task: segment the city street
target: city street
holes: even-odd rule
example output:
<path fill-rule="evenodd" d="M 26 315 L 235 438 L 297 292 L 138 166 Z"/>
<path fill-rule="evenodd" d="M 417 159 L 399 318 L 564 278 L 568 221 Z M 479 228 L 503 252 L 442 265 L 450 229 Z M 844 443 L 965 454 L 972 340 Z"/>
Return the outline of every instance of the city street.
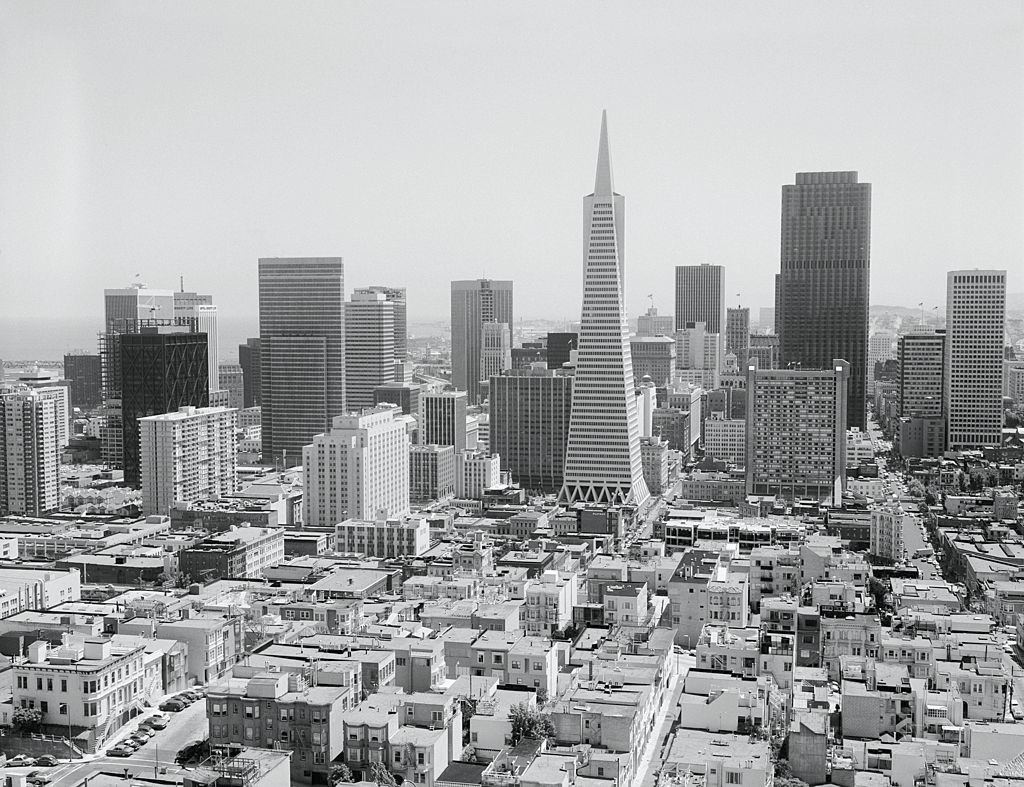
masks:
<path fill-rule="evenodd" d="M 174 761 L 177 752 L 187 744 L 208 737 L 205 699 L 194 703 L 182 712 L 170 714 L 169 725 L 129 758 L 94 756 L 81 760 L 63 763 L 53 768 L 43 769 L 52 779 L 50 787 L 79 787 L 89 775 L 99 772 L 122 772 L 126 767 L 134 775 L 143 775 L 151 777 L 163 767 L 170 773 L 180 771 Z M 149 716 L 150 712 L 129 723 L 110 743 L 108 748 L 137 729 L 139 723 Z M 9 775 L 34 771 L 36 767 L 3 769 L 0 774 Z"/>
<path fill-rule="evenodd" d="M 926 580 L 941 579 L 941 575 L 938 569 L 925 558 L 919 558 L 915 559 L 911 557 L 916 550 L 931 546 L 922 533 L 917 519 L 910 519 L 903 524 L 903 540 L 907 558 L 919 570 L 921 578 Z"/>

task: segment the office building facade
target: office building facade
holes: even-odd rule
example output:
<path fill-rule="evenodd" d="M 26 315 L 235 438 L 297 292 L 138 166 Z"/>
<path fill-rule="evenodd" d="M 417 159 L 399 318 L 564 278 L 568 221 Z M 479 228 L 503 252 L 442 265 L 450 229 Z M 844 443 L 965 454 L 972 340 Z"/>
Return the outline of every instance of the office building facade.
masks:
<path fill-rule="evenodd" d="M 452 497 L 455 493 L 456 461 L 456 449 L 450 445 L 414 445 L 410 447 L 409 462 L 410 498 L 412 502 L 421 504 Z"/>
<path fill-rule="evenodd" d="M 624 297 L 624 197 L 614 192 L 605 113 L 602 120 L 594 193 L 584 198 L 588 227 L 581 324 L 561 501 L 565 503 L 620 504 L 643 505 L 650 496 L 643 476 L 640 449 L 640 433 Z"/>
<path fill-rule="evenodd" d="M 947 287 L 945 362 L 947 373 L 944 385 L 945 414 L 947 421 L 947 450 L 967 450 L 1000 445 L 1003 420 L 1003 366 L 1006 316 L 1006 270 L 958 270 L 947 272 Z"/>
<path fill-rule="evenodd" d="M 795 183 L 782 187 L 781 271 L 776 278 L 776 332 L 780 339 L 781 367 L 821 370 L 829 370 L 833 359 L 840 358 L 850 362 L 847 426 L 865 428 L 870 260 L 871 184 L 859 182 L 856 171 L 796 173 Z"/>
<path fill-rule="evenodd" d="M 513 326 L 513 282 L 508 280 L 502 281 L 483 279 L 451 281 L 452 383 L 456 389 L 466 391 L 470 405 L 480 402 L 481 356 L 483 337 L 483 324 L 488 323 L 502 323 Z"/>
<path fill-rule="evenodd" d="M 372 407 L 374 403 L 374 388 L 394 381 L 396 360 L 395 341 L 395 303 L 387 299 L 386 293 L 369 290 L 356 290 L 345 307 L 345 357 L 346 407 L 353 411 Z"/>
<path fill-rule="evenodd" d="M 751 342 L 750 329 L 750 311 L 748 307 L 727 308 L 726 329 L 726 352 L 734 354 L 741 369 L 745 368 Z"/>
<path fill-rule="evenodd" d="M 98 354 L 77 353 L 64 355 L 64 377 L 69 383 L 69 392 L 72 407 L 77 407 L 86 410 L 93 409 L 102 405 L 102 377 L 101 360 Z"/>
<path fill-rule="evenodd" d="M 633 367 L 634 385 L 638 385 L 645 377 L 649 377 L 656 387 L 665 387 L 672 381 L 676 367 L 676 342 L 671 336 L 661 335 L 635 336 L 630 339 L 630 349 Z"/>
<path fill-rule="evenodd" d="M 832 505 L 840 505 L 846 482 L 847 412 L 850 366 L 845 360 L 834 359 L 829 370 L 760 370 L 751 364 L 747 370 L 746 467 L 746 491 L 747 495 L 778 496 L 791 500 L 808 498 Z"/>
<path fill-rule="evenodd" d="M 120 359 L 123 467 L 126 486 L 140 487 L 141 482 L 139 418 L 174 412 L 185 406 L 207 407 L 209 403 L 207 336 L 201 333 L 164 332 L 156 328 L 146 328 L 140 333 L 125 334 L 119 337 Z"/>
<path fill-rule="evenodd" d="M 243 375 L 243 407 L 247 408 L 261 405 L 261 377 L 260 338 L 248 338 L 246 343 L 238 345 L 238 356 Z"/>
<path fill-rule="evenodd" d="M 300 461 L 303 446 L 312 443 L 314 436 L 329 430 L 333 418 L 345 412 L 344 266 L 341 258 L 264 258 L 259 260 L 260 384 L 262 403 L 262 444 L 264 460 L 285 463 Z"/>
<path fill-rule="evenodd" d="M 427 393 L 420 396 L 421 412 L 421 422 L 419 428 L 419 443 L 426 445 L 450 445 L 457 452 L 467 449 L 467 393 L 461 390 Z"/>
<path fill-rule="evenodd" d="M 708 333 L 723 335 L 726 326 L 725 273 L 724 266 L 704 263 L 699 265 L 691 265 L 677 266 L 675 270 L 675 329 L 679 330 L 692 323 L 703 322 Z"/>
<path fill-rule="evenodd" d="M 407 306 L 407 288 L 374 285 L 355 289 L 352 295 L 371 294 L 379 294 L 392 305 L 394 333 L 394 353 L 396 361 L 400 363 L 408 359 L 408 329 Z"/>

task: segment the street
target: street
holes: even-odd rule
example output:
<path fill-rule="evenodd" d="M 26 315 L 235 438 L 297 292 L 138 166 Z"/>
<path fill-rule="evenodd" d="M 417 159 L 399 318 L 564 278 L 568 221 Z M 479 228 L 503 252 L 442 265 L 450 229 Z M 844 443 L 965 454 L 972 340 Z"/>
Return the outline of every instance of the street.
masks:
<path fill-rule="evenodd" d="M 905 521 L 903 528 L 903 541 L 906 552 L 907 560 L 918 569 L 921 578 L 926 580 L 941 579 L 939 570 L 925 558 L 912 558 L 913 554 L 919 549 L 930 547 L 930 545 L 921 531 L 918 518 Z"/>
<path fill-rule="evenodd" d="M 49 787 L 78 787 L 87 776 L 100 771 L 121 772 L 127 767 L 133 774 L 152 777 L 157 769 L 164 768 L 170 773 L 180 771 L 174 761 L 178 751 L 189 743 L 207 738 L 208 733 L 205 698 L 194 703 L 183 711 L 170 714 L 169 725 L 130 757 L 126 758 L 102 756 L 93 756 L 80 760 L 62 763 L 54 768 L 42 769 L 52 780 Z M 135 731 L 141 721 L 150 716 L 152 712 L 142 715 L 125 726 L 121 732 L 110 741 L 107 748 L 112 748 L 115 743 Z M 33 772 L 35 767 L 23 768 L 7 768 L 0 771 L 4 775 Z"/>

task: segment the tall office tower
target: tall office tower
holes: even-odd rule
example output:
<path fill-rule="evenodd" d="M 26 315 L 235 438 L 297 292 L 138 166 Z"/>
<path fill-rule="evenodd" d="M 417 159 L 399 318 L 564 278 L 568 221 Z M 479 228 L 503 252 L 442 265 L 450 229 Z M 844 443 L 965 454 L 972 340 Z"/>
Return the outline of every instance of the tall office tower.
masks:
<path fill-rule="evenodd" d="M 221 389 L 227 395 L 228 407 L 238 409 L 244 409 L 244 374 L 241 365 L 236 364 L 220 363 L 218 373 Z"/>
<path fill-rule="evenodd" d="M 948 450 L 964 450 L 1000 445 L 1003 422 L 1002 395 L 1003 391 L 1006 283 L 1006 272 L 1002 270 L 959 270 L 947 272 L 947 280 L 945 365 L 947 372 L 944 395 Z"/>
<path fill-rule="evenodd" d="M 480 401 L 481 345 L 483 337 L 483 324 L 497 322 L 513 326 L 513 281 L 482 280 L 451 281 L 452 378 L 455 389 L 467 391 L 469 404 L 476 404 Z"/>
<path fill-rule="evenodd" d="M 549 369 L 561 370 L 565 364 L 571 362 L 572 352 L 578 348 L 579 338 L 579 332 L 558 332 L 554 333 L 548 332 L 547 337 L 547 365 Z"/>
<path fill-rule="evenodd" d="M 221 390 L 219 374 L 218 327 L 218 315 L 217 306 L 210 304 L 202 304 L 192 307 L 191 314 L 196 320 L 195 332 L 207 334 L 208 364 L 208 383 L 210 392 Z"/>
<path fill-rule="evenodd" d="M 178 316 L 187 317 L 193 308 L 200 305 L 213 305 L 213 300 L 211 295 L 181 289 L 174 292 L 174 308 Z"/>
<path fill-rule="evenodd" d="M 594 192 L 583 199 L 589 228 L 585 268 L 578 357 L 576 367 L 561 501 L 566 503 L 621 504 L 642 505 L 650 495 L 642 471 L 639 422 L 634 387 L 628 327 L 624 304 L 624 198 L 614 192 L 608 142 L 606 114 L 603 112 Z"/>
<path fill-rule="evenodd" d="M 147 288 L 144 284 L 137 284 L 130 288 L 104 289 L 104 327 L 99 343 L 104 399 L 118 399 L 120 395 L 119 387 L 121 376 L 119 368 L 120 352 L 117 343 L 117 336 L 130 331 L 136 331 L 142 322 L 173 322 L 176 316 L 173 291 Z"/>
<path fill-rule="evenodd" d="M 102 402 L 102 379 L 101 360 L 99 354 L 87 354 L 80 352 L 73 354 L 65 354 L 64 359 L 64 378 L 69 382 L 71 405 L 86 410 L 93 409 L 100 406 Z"/>
<path fill-rule="evenodd" d="M 673 333 L 675 323 L 672 315 L 659 315 L 657 308 L 652 305 L 644 315 L 640 315 L 637 319 L 637 335 L 642 336 L 656 336 L 660 335 L 669 336 Z"/>
<path fill-rule="evenodd" d="M 745 456 L 747 495 L 777 495 L 790 500 L 809 498 L 833 505 L 840 505 L 846 482 L 847 413 L 850 366 L 845 360 L 835 359 L 827 370 L 761 370 L 750 364 L 747 371 L 747 422 Z"/>
<path fill-rule="evenodd" d="M 680 330 L 692 323 L 704 322 L 708 333 L 723 335 L 726 327 L 725 270 L 723 266 L 704 263 L 699 265 L 677 266 L 675 270 L 675 329 Z"/>
<path fill-rule="evenodd" d="M 781 270 L 776 277 L 776 332 L 780 339 L 781 366 L 808 369 L 829 369 L 834 358 L 850 362 L 847 426 L 865 429 L 870 257 L 871 184 L 858 182 L 857 172 L 796 173 L 795 184 L 782 187 Z"/>
<path fill-rule="evenodd" d="M 356 290 L 345 307 L 345 362 L 346 406 L 349 410 L 356 411 L 372 407 L 374 403 L 374 388 L 394 381 L 396 360 L 395 343 L 395 303 L 387 299 L 385 293 L 372 290 Z"/>
<path fill-rule="evenodd" d="M 483 323 L 481 338 L 480 361 L 480 381 L 487 381 L 492 376 L 511 368 L 512 364 L 511 330 L 509 325 L 499 322 Z"/>
<path fill-rule="evenodd" d="M 317 527 L 331 526 L 347 519 L 378 520 L 401 516 L 409 512 L 410 486 L 410 442 L 399 408 L 392 405 L 384 405 L 355 413 L 336 416 L 329 432 L 316 435 L 311 444 L 303 448 L 305 518 L 308 525 Z"/>
<path fill-rule="evenodd" d="M 238 345 L 238 352 L 239 364 L 242 368 L 243 374 L 243 387 L 244 407 L 260 406 L 262 402 L 261 389 L 261 363 L 260 338 L 248 338 L 245 344 Z"/>
<path fill-rule="evenodd" d="M 262 400 L 262 441 L 264 461 L 298 461 L 305 445 L 312 443 L 314 436 L 330 429 L 334 417 L 345 412 L 344 266 L 341 258 L 264 258 L 259 260 L 260 364 L 260 388 Z"/>
<path fill-rule="evenodd" d="M 434 393 L 427 393 L 420 396 L 422 419 L 419 429 L 419 443 L 426 445 L 452 445 L 456 452 L 466 450 L 467 430 L 467 394 L 463 391 L 445 391 Z"/>
<path fill-rule="evenodd" d="M 236 484 L 236 410 L 229 408 L 215 407 L 199 408 L 188 406 L 172 412 L 139 418 L 140 442 L 140 466 L 143 510 L 146 515 L 168 515 L 174 505 L 219 498 L 234 492 Z"/>
<path fill-rule="evenodd" d="M 903 457 L 939 457 L 944 450 L 946 433 L 943 401 L 945 386 L 945 330 L 905 334 L 899 337 L 897 354 L 898 364 L 898 418 L 895 446 Z"/>
<path fill-rule="evenodd" d="M 489 449 L 499 455 L 501 469 L 510 473 L 514 482 L 531 493 L 556 494 L 561 490 L 564 477 L 565 452 L 572 406 L 573 376 L 561 371 L 539 367 L 512 371 L 490 378 Z"/>
<path fill-rule="evenodd" d="M 709 390 L 718 388 L 722 369 L 722 346 L 720 334 L 708 332 L 705 322 L 687 323 L 675 332 L 674 336 L 676 344 L 676 378 L 684 382 L 695 384 Z"/>
<path fill-rule="evenodd" d="M 407 307 L 407 293 L 406 288 L 399 288 L 375 285 L 355 289 L 353 295 L 365 293 L 375 293 L 383 295 L 386 301 L 392 304 L 394 317 L 394 351 L 396 362 L 400 363 L 408 359 L 408 330 Z"/>
<path fill-rule="evenodd" d="M 60 450 L 58 434 L 61 417 L 58 402 L 43 391 L 23 388 L 18 390 L 0 393 L 0 515 L 16 514 L 30 516 L 40 516 L 59 507 L 59 484 Z"/>
<path fill-rule="evenodd" d="M 750 346 L 750 311 L 747 306 L 727 309 L 726 336 L 726 352 L 735 354 L 739 365 L 745 369 Z"/>
<path fill-rule="evenodd" d="M 748 352 L 748 358 L 756 358 L 758 368 L 765 369 L 779 368 L 779 341 L 777 336 L 769 334 L 751 334 L 750 339 L 750 346 Z"/>
<path fill-rule="evenodd" d="M 139 418 L 173 412 L 187 406 L 207 407 L 209 402 L 207 344 L 207 335 L 200 333 L 175 332 L 172 325 L 163 330 L 157 327 L 143 328 L 141 332 L 121 335 L 119 343 L 120 352 L 123 465 L 126 486 L 140 487 L 141 481 Z"/>
<path fill-rule="evenodd" d="M 649 377 L 655 386 L 664 387 L 671 383 L 676 367 L 676 341 L 669 335 L 639 335 L 630 338 L 630 351 L 633 365 L 634 385 L 638 385 L 645 377 Z"/>

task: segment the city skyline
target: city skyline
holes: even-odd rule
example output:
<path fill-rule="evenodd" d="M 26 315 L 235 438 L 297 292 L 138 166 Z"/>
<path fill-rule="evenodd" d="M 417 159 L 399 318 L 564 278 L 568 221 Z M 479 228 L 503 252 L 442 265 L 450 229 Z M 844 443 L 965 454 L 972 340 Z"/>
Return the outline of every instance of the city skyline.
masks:
<path fill-rule="evenodd" d="M 312 35 L 304 59 L 286 56 L 277 74 L 241 56 L 227 63 L 219 52 L 227 11 L 214 15 L 187 54 L 216 74 L 191 118 L 181 93 L 190 74 L 167 73 L 157 59 L 163 47 L 135 47 L 126 33 L 101 22 L 90 28 L 53 16 L 56 6 L 8 7 L 9 56 L 0 67 L 27 90 L 7 93 L 0 108 L 25 124 L 4 126 L 3 168 L 0 259 L 22 271 L 5 293 L 0 334 L 15 334 L 18 322 L 32 317 L 28 294 L 47 284 L 55 322 L 88 318 L 96 309 L 82 294 L 130 282 L 136 273 L 157 286 L 185 277 L 188 287 L 216 294 L 223 324 L 256 313 L 253 271 L 258 257 L 310 254 L 345 257 L 353 285 L 371 285 L 382 273 L 410 291 L 410 320 L 444 319 L 444 292 L 448 279 L 496 277 L 550 282 L 516 317 L 571 319 L 581 290 L 576 255 L 584 218 L 568 195 L 589 169 L 584 118 L 606 105 L 616 120 L 632 213 L 627 243 L 634 265 L 625 309 L 632 317 L 644 311 L 648 293 L 666 292 L 675 265 L 723 264 L 729 271 L 728 306 L 769 307 L 779 239 L 777 189 L 797 171 L 858 170 L 875 188 L 873 303 L 890 304 L 913 285 L 920 294 L 903 300 L 942 304 L 945 294 L 934 268 L 1019 268 L 1022 245 L 1022 101 L 1015 86 L 1021 11 L 1010 3 L 985 6 L 987 13 L 913 4 L 869 13 L 839 4 L 825 12 L 800 4 L 771 15 L 755 9 L 710 24 L 684 11 L 659 13 L 666 35 L 640 43 L 635 25 L 626 24 L 620 47 L 643 67 L 664 61 L 667 73 L 638 96 L 603 66 L 592 76 L 585 57 L 570 67 L 577 46 L 591 50 L 618 18 L 610 9 L 594 13 L 577 42 L 537 38 L 538 66 L 504 64 L 504 57 L 528 54 L 524 43 L 489 63 L 509 66 L 533 90 L 526 95 L 500 81 L 486 113 L 467 109 L 466 94 L 478 95 L 481 76 L 462 66 L 492 35 L 484 15 L 461 14 L 457 51 L 428 71 L 452 92 L 434 108 L 406 91 L 391 99 L 371 91 L 349 57 L 372 55 L 359 46 L 345 56 L 330 54 L 318 28 L 269 13 L 253 13 L 246 32 L 271 25 L 288 42 Z M 355 4 L 349 20 L 325 14 L 322 31 L 346 32 L 348 20 L 394 31 L 415 54 L 418 11 L 402 22 L 385 14 L 367 20 Z M 179 31 L 189 14 L 159 13 L 135 15 L 127 31 L 146 40 L 167 25 Z M 132 95 L 155 78 L 167 82 L 167 108 L 120 104 L 111 85 Z M 18 56 L 42 29 L 66 46 L 67 56 L 46 62 Z M 303 96 L 289 96 L 282 80 L 319 62 L 325 67 Z M 759 47 L 782 32 L 804 45 L 792 59 Z M 325 112 L 324 124 L 297 124 L 298 143 L 283 148 L 292 119 Z M 761 78 L 799 88 L 811 101 L 759 89 Z M 757 26 L 766 32 L 743 57 L 726 57 Z M 738 144 L 753 128 L 732 122 L 737 110 L 753 118 L 760 145 Z M 562 67 L 552 87 L 542 85 L 540 69 L 555 56 Z M 503 18 L 513 31 L 531 32 L 537 23 L 513 13 Z M 314 180 L 310 195 L 294 194 L 293 174 Z M 404 201 L 404 193 L 429 185 L 430 201 Z M 343 109 L 326 110 L 330 88 L 341 87 Z M 405 135 L 410 111 L 429 134 Z M 384 233 L 377 216 L 402 223 L 401 233 Z M 966 69 L 940 54 L 954 49 L 970 59 Z M 421 77 L 393 65 L 412 87 L 422 90 Z M 459 151 L 442 150 L 458 127 Z M 552 90 L 575 99 L 554 107 Z M 548 23 L 568 21 L 558 10 L 548 10 Z M 52 98 L 36 107 L 26 103 L 41 92 Z M 745 216 L 741 232 L 730 219 L 735 211 Z M 655 302 L 664 314 L 673 308 L 665 296 Z M 838 13 L 841 24 L 827 25 L 823 15 Z M 830 90 L 840 73 L 844 91 Z M 449 17 L 443 5 L 434 26 Z"/>

